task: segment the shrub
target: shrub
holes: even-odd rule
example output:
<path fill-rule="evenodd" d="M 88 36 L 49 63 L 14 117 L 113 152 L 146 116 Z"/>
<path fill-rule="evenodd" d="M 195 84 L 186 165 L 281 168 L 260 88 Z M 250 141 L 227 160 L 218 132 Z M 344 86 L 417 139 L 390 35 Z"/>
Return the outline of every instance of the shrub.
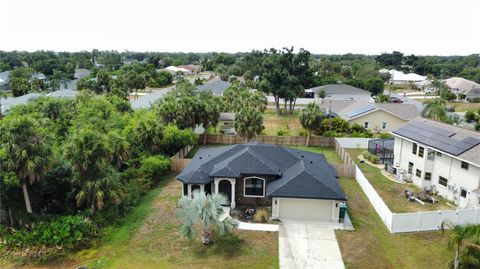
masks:
<path fill-rule="evenodd" d="M 303 129 L 299 131 L 299 136 L 303 136 L 304 137 L 308 136 L 308 131 Z"/>
<path fill-rule="evenodd" d="M 26 248 L 35 246 L 56 247 L 74 247 L 77 245 L 82 243 L 94 234 L 93 226 L 90 220 L 80 216 L 63 216 L 48 222 L 42 222 L 33 225 L 31 229 L 24 228 L 20 230 L 10 230 L 4 227 L 0 227 L 0 234 L 3 239 L 3 246 L 8 249 Z"/>
<path fill-rule="evenodd" d="M 371 162 L 372 163 L 378 163 L 380 160 L 381 159 L 377 156 L 367 151 L 364 151 L 362 154 L 364 158 Z"/>
<path fill-rule="evenodd" d="M 289 134 L 289 131 L 287 130 L 280 129 L 282 130 L 278 130 L 277 133 L 278 136 L 285 136 Z"/>
<path fill-rule="evenodd" d="M 471 98 L 467 100 L 471 103 L 480 103 L 480 97 L 474 97 L 476 98 Z"/>
<path fill-rule="evenodd" d="M 141 174 L 146 178 L 150 179 L 156 176 L 159 176 L 167 172 L 170 168 L 170 160 L 168 157 L 160 156 L 152 156 L 144 158 L 141 162 L 141 165 L 139 169 Z"/>
<path fill-rule="evenodd" d="M 476 111 L 472 110 L 469 110 L 465 112 L 465 116 L 464 116 L 466 121 L 470 123 L 473 122 L 478 122 L 480 119 L 480 118 L 477 114 Z"/>
<path fill-rule="evenodd" d="M 269 217 L 269 213 L 267 209 L 266 208 L 262 208 L 257 211 L 254 216 L 254 221 L 257 222 L 266 223 L 268 221 Z"/>
<path fill-rule="evenodd" d="M 476 131 L 480 131 L 480 122 L 479 122 L 475 124 L 475 129 Z"/>
<path fill-rule="evenodd" d="M 161 149 L 164 154 L 168 156 L 171 156 L 178 152 L 181 149 L 188 145 L 192 145 L 196 144 L 198 140 L 198 136 L 194 133 L 195 132 L 191 129 L 180 130 L 176 125 L 169 125 L 165 127 L 161 144 Z"/>
<path fill-rule="evenodd" d="M 337 132 L 333 131 L 325 131 L 324 133 L 323 131 L 323 136 L 326 137 L 338 137 L 340 136 Z"/>
<path fill-rule="evenodd" d="M 382 139 L 392 138 L 393 136 L 391 134 L 387 133 L 382 133 L 378 136 Z"/>

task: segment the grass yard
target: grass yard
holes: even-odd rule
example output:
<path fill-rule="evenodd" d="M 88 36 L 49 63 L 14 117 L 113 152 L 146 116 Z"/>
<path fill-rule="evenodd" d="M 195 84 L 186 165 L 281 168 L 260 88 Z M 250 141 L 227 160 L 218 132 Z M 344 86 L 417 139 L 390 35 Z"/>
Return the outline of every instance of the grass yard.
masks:
<path fill-rule="evenodd" d="M 323 154 L 329 163 L 341 163 L 341 159 L 338 155 L 333 147 L 293 147 L 291 148 L 296 148 L 302 150 Z"/>
<path fill-rule="evenodd" d="M 135 268 L 139 269 L 158 268 L 273 268 L 278 268 L 278 233 L 246 231 L 236 230 L 229 236 L 214 239 L 214 243 L 207 247 L 203 246 L 199 240 L 190 242 L 182 238 L 179 233 L 180 222 L 174 216 L 177 202 L 181 191 L 181 186 L 174 175 L 170 175 L 156 188 L 147 194 L 142 201 L 126 218 L 122 225 L 111 230 L 102 242 L 93 247 L 71 255 L 60 263 L 42 266 L 22 267 L 26 268 L 75 268 L 79 266 L 86 266 L 93 269 L 106 268 Z"/>
<path fill-rule="evenodd" d="M 441 198 L 440 202 L 433 204 L 427 203 L 423 205 L 417 202 L 408 202 L 404 195 L 404 189 L 410 189 L 416 193 L 422 190 L 412 184 L 406 185 L 393 182 L 382 175 L 380 170 L 377 168 L 365 163 L 360 163 L 357 157 L 365 150 L 359 149 L 347 149 L 350 155 L 362 172 L 385 202 L 391 211 L 397 213 L 425 211 L 444 209 L 450 210 L 454 208 L 446 204 L 446 200 Z"/>
<path fill-rule="evenodd" d="M 356 231 L 343 231 L 337 230 L 336 234 L 344 261 L 347 268 L 446 268 L 449 261 L 454 258 L 454 252 L 447 249 L 448 235 L 448 230 L 443 235 L 441 231 L 436 232 L 432 232 L 401 234 L 390 234 L 388 230 L 375 211 L 365 195 L 356 181 L 352 179 L 341 178 L 339 181 L 347 197 L 348 212 Z"/>
<path fill-rule="evenodd" d="M 297 136 L 303 128 L 300 123 L 297 112 L 292 115 L 289 114 L 285 115 L 276 115 L 275 110 L 266 110 L 263 115 L 264 119 L 264 124 L 265 129 L 264 131 L 266 135 L 277 135 L 277 131 L 285 131 L 286 133 L 285 135 Z"/>
<path fill-rule="evenodd" d="M 460 103 L 452 102 L 448 102 L 447 105 L 449 107 L 454 107 L 456 112 L 464 112 L 468 110 L 479 110 L 480 108 L 480 103 L 468 103 L 458 102 Z"/>

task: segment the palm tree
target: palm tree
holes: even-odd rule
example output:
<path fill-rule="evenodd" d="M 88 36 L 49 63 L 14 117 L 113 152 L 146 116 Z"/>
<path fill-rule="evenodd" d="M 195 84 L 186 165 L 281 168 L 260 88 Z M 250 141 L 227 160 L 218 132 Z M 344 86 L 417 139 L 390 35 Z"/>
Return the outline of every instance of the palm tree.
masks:
<path fill-rule="evenodd" d="M 221 99 L 210 94 L 206 94 L 202 93 L 198 104 L 198 109 L 199 119 L 202 124 L 204 129 L 205 129 L 204 133 L 203 142 L 205 146 L 207 143 L 207 135 L 209 126 L 215 127 L 219 122 L 221 107 L 220 109 L 221 103 Z"/>
<path fill-rule="evenodd" d="M 452 228 L 452 231 L 449 237 L 448 247 L 455 249 L 454 268 L 456 269 L 460 268 L 460 254 L 462 253 L 463 247 L 468 246 L 477 242 L 480 237 L 480 225 L 474 225 L 470 224 L 461 226 L 462 225 L 453 225 L 449 222 L 443 222 L 441 226 L 443 232 L 445 228 Z"/>
<path fill-rule="evenodd" d="M 237 226 L 237 222 L 229 217 L 222 219 L 221 218 L 224 213 L 222 205 L 227 203 L 227 198 L 223 195 L 220 194 L 208 195 L 196 189 L 193 193 L 193 198 L 187 197 L 182 197 L 179 202 L 179 208 L 176 215 L 183 224 L 181 228 L 181 234 L 189 239 L 195 238 L 196 232 L 195 228 L 200 226 L 202 243 L 207 246 L 211 241 L 211 231 L 215 229 L 218 235 L 223 235 L 227 233 Z"/>
<path fill-rule="evenodd" d="M 37 121 L 27 116 L 18 116 L 13 118 L 3 119 L 0 126 L 0 140 L 1 148 L 5 149 L 7 160 L 1 164 L 1 168 L 7 171 L 14 172 L 22 184 L 23 193 L 27 212 L 32 214 L 32 208 L 28 191 L 27 184 L 32 184 L 40 180 L 43 175 L 47 172 L 52 163 L 52 146 L 51 141 Z"/>
<path fill-rule="evenodd" d="M 317 129 L 320 125 L 323 119 L 323 114 L 319 106 L 316 104 L 312 102 L 313 103 L 309 103 L 305 109 L 301 111 L 299 119 L 302 126 L 307 130 L 308 134 L 306 142 L 306 145 L 308 148 L 311 135 L 311 133 Z"/>
<path fill-rule="evenodd" d="M 422 116 L 431 119 L 444 122 L 448 120 L 448 115 L 446 111 L 445 105 L 445 101 L 441 100 L 436 100 L 428 102 L 427 102 L 422 112 Z"/>
<path fill-rule="evenodd" d="M 261 113 L 253 108 L 247 107 L 241 110 L 236 114 L 235 119 L 235 128 L 238 134 L 246 139 L 247 142 L 252 138 L 261 133 L 264 129 L 263 122 L 263 117 Z"/>

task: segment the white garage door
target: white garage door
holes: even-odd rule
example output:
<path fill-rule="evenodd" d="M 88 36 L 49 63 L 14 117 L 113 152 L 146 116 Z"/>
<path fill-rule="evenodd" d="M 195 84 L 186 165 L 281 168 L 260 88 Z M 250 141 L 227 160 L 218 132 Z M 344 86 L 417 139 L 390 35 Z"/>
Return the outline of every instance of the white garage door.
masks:
<path fill-rule="evenodd" d="M 332 211 L 333 201 L 329 200 L 306 199 L 292 198 L 279 198 L 279 219 L 284 220 L 290 219 L 291 220 L 323 221 L 331 221 L 332 215 Z"/>

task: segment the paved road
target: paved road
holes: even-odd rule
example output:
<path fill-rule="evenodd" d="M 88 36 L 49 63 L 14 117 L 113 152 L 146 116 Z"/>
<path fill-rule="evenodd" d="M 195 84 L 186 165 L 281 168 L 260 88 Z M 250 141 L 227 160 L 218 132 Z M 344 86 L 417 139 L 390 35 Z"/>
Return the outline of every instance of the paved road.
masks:
<path fill-rule="evenodd" d="M 334 229 L 325 227 L 324 225 L 312 223 L 290 222 L 283 222 L 279 228 L 279 245 L 280 267 L 282 269 L 341 269 L 345 268 L 338 243 L 335 236 Z"/>

